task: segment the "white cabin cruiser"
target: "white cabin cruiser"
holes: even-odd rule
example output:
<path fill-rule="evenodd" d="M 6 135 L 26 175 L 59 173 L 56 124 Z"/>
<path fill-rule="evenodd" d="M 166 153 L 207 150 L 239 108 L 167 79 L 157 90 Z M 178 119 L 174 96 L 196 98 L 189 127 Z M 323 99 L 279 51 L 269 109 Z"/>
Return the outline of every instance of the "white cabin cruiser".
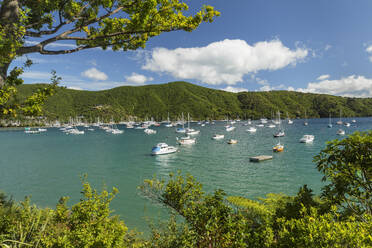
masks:
<path fill-rule="evenodd" d="M 178 149 L 177 148 L 173 146 L 169 146 L 165 143 L 159 143 L 154 147 L 152 149 L 151 155 L 160 155 L 173 153 L 177 152 Z"/>
<path fill-rule="evenodd" d="M 215 134 L 212 138 L 212 139 L 217 140 L 223 139 L 224 137 L 224 135 L 222 134 Z"/>
<path fill-rule="evenodd" d="M 314 135 L 309 135 L 305 134 L 299 141 L 301 142 L 299 143 L 309 143 L 313 142 L 314 138 L 315 138 Z"/>

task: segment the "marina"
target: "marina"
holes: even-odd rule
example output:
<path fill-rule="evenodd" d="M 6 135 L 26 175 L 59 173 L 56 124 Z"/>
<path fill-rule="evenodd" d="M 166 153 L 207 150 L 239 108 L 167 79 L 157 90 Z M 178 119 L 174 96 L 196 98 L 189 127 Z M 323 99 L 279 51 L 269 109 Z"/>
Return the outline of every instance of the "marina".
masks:
<path fill-rule="evenodd" d="M 144 230 L 147 226 L 146 218 L 150 216 L 161 217 L 166 215 L 166 211 L 161 207 L 154 205 L 139 195 L 137 188 L 144 180 L 157 176 L 166 179 L 170 173 L 180 171 L 184 174 L 190 174 L 203 184 L 205 190 L 211 192 L 220 188 L 225 190 L 228 195 L 238 195 L 254 199 L 264 196 L 268 193 L 278 193 L 295 194 L 302 185 L 306 184 L 318 194 L 322 185 L 321 175 L 316 169 L 312 160 L 325 145 L 326 141 L 341 138 L 337 133 L 337 128 L 328 128 L 329 118 L 322 119 L 308 119 L 308 126 L 303 125 L 304 120 L 296 119 L 289 125 L 282 121 L 286 135 L 280 138 L 280 142 L 285 144 L 285 151 L 275 154 L 272 149 L 279 141 L 272 136 L 277 130 L 266 126 L 258 128 L 256 132 L 248 132 L 244 121 L 235 123 L 233 132 L 226 131 L 226 121 L 200 122 L 191 122 L 190 127 L 201 132 L 196 136 L 197 142 L 191 145 L 177 145 L 177 137 L 182 136 L 175 130 L 181 126 L 167 127 L 163 124 L 159 126 L 152 125 L 147 127 L 155 130 L 157 134 L 148 135 L 141 129 L 131 128 L 131 125 L 142 128 L 142 125 L 129 124 L 129 128 L 123 124 L 117 124 L 116 128 L 125 132 L 116 136 L 96 126 L 84 127 L 71 127 L 85 132 L 79 135 L 67 135 L 58 128 L 47 128 L 47 131 L 33 134 L 26 134 L 23 129 L 15 130 L 1 129 L 0 134 L 1 143 L 0 172 L 2 179 L 0 183 L 0 189 L 10 194 L 17 200 L 21 200 L 26 196 L 31 196 L 32 202 L 43 207 L 54 207 L 61 196 L 71 196 L 71 205 L 80 199 L 81 184 L 80 177 L 86 173 L 89 181 L 99 191 L 104 185 L 109 189 L 114 186 L 121 191 L 112 203 L 115 213 L 125 217 L 124 221 L 129 227 Z M 354 118 L 356 122 L 343 118 L 351 123 L 351 127 L 344 127 L 345 136 L 358 130 L 367 130 L 372 128 L 372 118 Z M 150 155 L 153 147 L 161 142 L 176 148 L 178 152 L 154 156 Z M 265 154 L 273 158 L 262 163 L 251 163 L 249 158 Z M 302 144 L 298 142 L 304 135 L 310 133 L 317 138 L 312 142 Z M 232 145 L 226 144 L 230 139 L 239 140 L 237 144 Z M 256 126 L 261 122 L 253 120 L 251 125 Z M 216 133 L 220 141 L 212 139 Z"/>

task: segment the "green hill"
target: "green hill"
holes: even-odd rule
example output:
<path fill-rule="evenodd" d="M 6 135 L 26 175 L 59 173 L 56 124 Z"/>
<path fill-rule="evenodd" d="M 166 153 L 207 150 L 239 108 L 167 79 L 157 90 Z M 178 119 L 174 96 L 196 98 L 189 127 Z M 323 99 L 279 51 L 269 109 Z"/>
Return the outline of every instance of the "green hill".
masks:
<path fill-rule="evenodd" d="M 334 117 L 339 115 L 340 108 L 344 117 L 359 116 L 372 116 L 372 98 L 354 98 L 338 97 L 329 95 L 282 91 L 260 92 L 249 92 L 233 93 L 207 88 L 184 82 L 173 82 L 165 84 L 140 86 L 136 87 L 126 86 L 100 91 L 86 91 L 67 89 L 63 87 L 59 87 L 55 95 L 49 98 L 44 107 L 44 115 L 52 119 L 66 120 L 70 117 L 81 116 L 93 119 L 97 117 L 106 120 L 113 118 L 118 121 L 130 117 L 136 117 L 144 119 L 153 117 L 158 120 L 166 120 L 168 111 L 172 120 L 178 118 L 182 112 L 189 112 L 193 119 L 222 119 L 227 117 L 234 118 L 239 117 L 255 118 L 266 117 L 270 118 L 272 114 L 279 110 L 285 115 L 287 111 L 291 118 L 298 117 L 304 117 L 306 111 L 308 118 L 327 117 L 331 113 Z M 19 86 L 20 97 L 25 97 L 37 88 L 45 86 L 38 84 L 24 85 Z"/>

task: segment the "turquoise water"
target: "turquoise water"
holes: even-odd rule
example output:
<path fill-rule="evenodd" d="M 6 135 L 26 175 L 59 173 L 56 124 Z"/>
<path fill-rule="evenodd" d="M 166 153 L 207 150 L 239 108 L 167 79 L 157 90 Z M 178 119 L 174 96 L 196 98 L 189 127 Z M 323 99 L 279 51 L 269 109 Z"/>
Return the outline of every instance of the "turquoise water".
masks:
<path fill-rule="evenodd" d="M 303 184 L 307 184 L 318 193 L 322 185 L 320 173 L 316 169 L 312 159 L 324 146 L 326 141 L 341 137 L 335 134 L 339 126 L 327 129 L 328 119 L 311 119 L 308 126 L 302 126 L 303 120 L 294 120 L 294 125 L 285 125 L 286 136 L 280 139 L 286 148 L 283 153 L 273 154 L 271 148 L 278 141 L 272 137 L 276 129 L 264 128 L 257 128 L 257 132 L 252 134 L 245 131 L 247 127 L 238 122 L 235 131 L 228 133 L 224 130 L 225 121 L 203 127 L 192 123 L 193 128 L 201 130 L 195 145 L 188 147 L 180 147 L 178 153 L 160 156 L 150 156 L 152 146 L 160 142 L 176 145 L 176 137 L 175 128 L 155 127 L 157 134 L 148 136 L 141 130 L 126 129 L 123 135 L 112 135 L 101 130 L 87 131 L 85 135 L 67 135 L 56 129 L 50 128 L 48 132 L 34 135 L 25 134 L 21 131 L 0 131 L 0 189 L 11 195 L 17 200 L 22 200 L 24 196 L 31 195 L 33 203 L 45 207 L 54 207 L 60 196 L 71 196 L 71 204 L 79 200 L 81 188 L 80 175 L 87 173 L 89 182 L 99 190 L 105 185 L 109 189 L 114 185 L 120 192 L 111 205 L 131 229 L 146 230 L 146 217 L 163 217 L 166 211 L 139 196 L 137 188 L 146 178 L 151 178 L 154 174 L 164 178 L 171 172 L 180 171 L 194 175 L 203 185 L 205 190 L 209 192 L 222 187 L 229 195 L 239 195 L 251 198 L 262 197 L 271 192 L 278 193 L 295 194 Z M 341 127 L 349 134 L 357 130 L 366 130 L 372 128 L 372 118 L 358 118 L 356 124 L 349 127 Z M 260 163 L 249 163 L 249 157 L 262 154 L 273 155 L 273 160 Z M 315 138 L 313 144 L 302 144 L 297 141 L 305 134 L 314 134 Z M 217 141 L 210 139 L 216 132 L 225 134 L 225 140 Z M 225 142 L 230 138 L 238 139 L 239 144 L 229 145 Z M 124 129 L 123 125 L 118 128 Z"/>

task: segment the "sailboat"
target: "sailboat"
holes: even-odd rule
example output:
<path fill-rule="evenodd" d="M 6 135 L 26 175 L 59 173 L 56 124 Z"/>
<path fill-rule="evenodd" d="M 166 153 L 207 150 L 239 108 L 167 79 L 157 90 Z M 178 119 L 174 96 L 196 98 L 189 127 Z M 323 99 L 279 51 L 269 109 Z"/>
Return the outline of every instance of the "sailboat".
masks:
<path fill-rule="evenodd" d="M 189 135 L 194 135 L 199 134 L 199 132 L 201 131 L 190 128 L 190 121 L 189 112 L 188 115 L 188 127 L 186 129 L 186 134 Z"/>
<path fill-rule="evenodd" d="M 329 114 L 329 121 L 328 128 L 332 128 L 331 118 L 331 114 Z"/>
<path fill-rule="evenodd" d="M 280 112 L 278 111 L 279 128 L 279 132 L 275 135 L 274 136 L 274 137 L 278 137 L 278 139 L 279 139 L 277 144 L 273 147 L 273 152 L 280 152 L 284 151 L 284 145 L 280 143 L 280 137 L 284 136 L 284 131 L 280 130 Z"/>
<path fill-rule="evenodd" d="M 173 126 L 170 121 L 169 117 L 169 113 L 168 111 L 167 124 L 165 124 L 165 127 L 172 127 Z"/>
<path fill-rule="evenodd" d="M 183 111 L 182 113 L 182 128 L 177 128 L 176 131 L 178 133 L 186 133 L 186 129 L 184 127 L 184 120 Z"/>
<path fill-rule="evenodd" d="M 339 125 L 342 125 L 343 123 L 341 119 L 341 108 L 340 110 L 340 114 L 339 121 L 337 121 L 338 126 Z"/>
<path fill-rule="evenodd" d="M 288 112 L 286 112 L 287 118 L 287 123 L 289 124 L 293 124 L 293 120 L 290 119 L 288 115 Z"/>
<path fill-rule="evenodd" d="M 278 127 L 278 132 L 274 134 L 274 137 L 281 137 L 285 136 L 285 132 L 281 129 L 281 124 L 280 113 L 278 110 L 278 121 L 277 119 Z"/>
<path fill-rule="evenodd" d="M 308 124 L 307 120 L 306 109 L 305 111 L 305 120 L 303 124 L 305 126 L 309 125 Z"/>

